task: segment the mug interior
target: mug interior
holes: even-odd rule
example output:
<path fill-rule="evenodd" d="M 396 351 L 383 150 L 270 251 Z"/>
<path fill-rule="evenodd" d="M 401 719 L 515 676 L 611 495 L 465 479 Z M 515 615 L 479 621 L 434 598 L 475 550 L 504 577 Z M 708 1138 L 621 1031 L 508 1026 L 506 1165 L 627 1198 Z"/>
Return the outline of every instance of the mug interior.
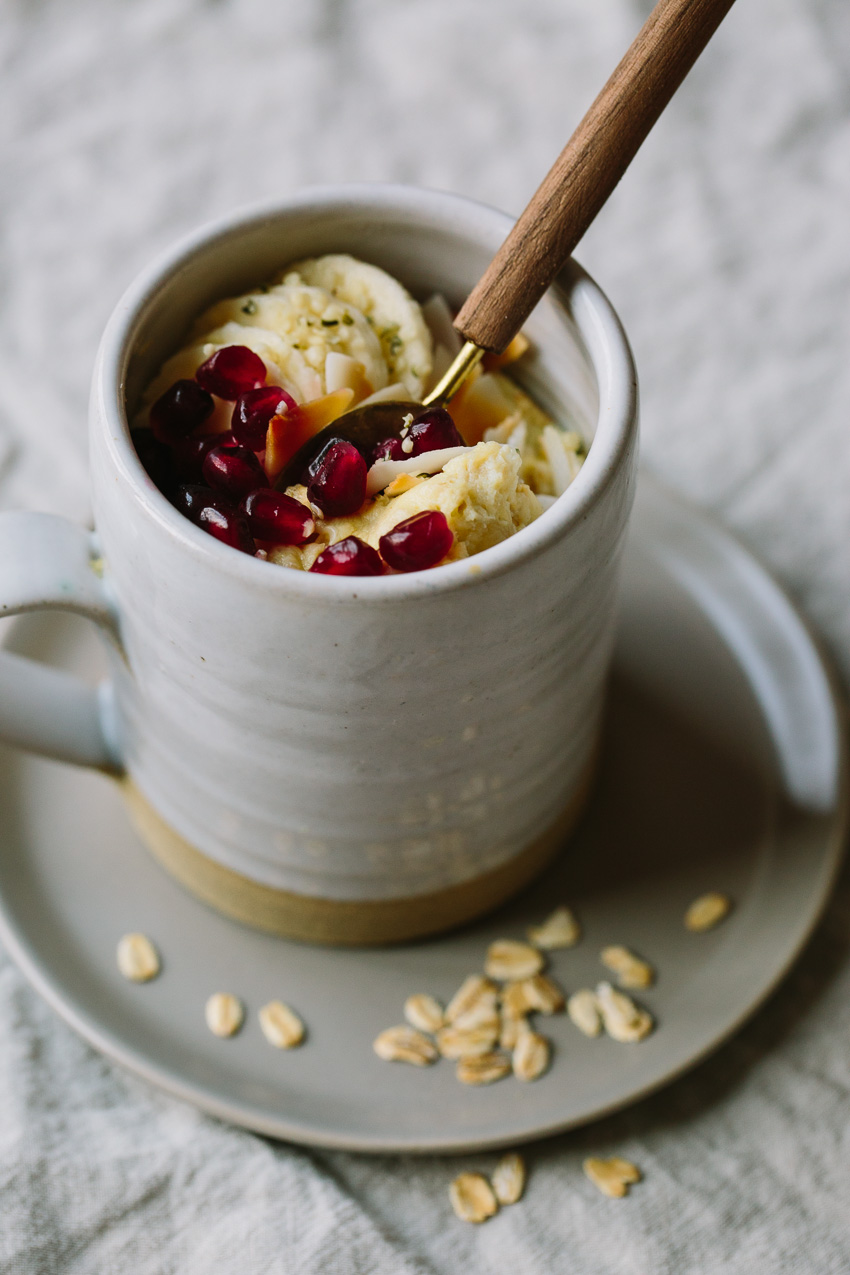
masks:
<path fill-rule="evenodd" d="M 571 260 L 524 325 L 535 349 L 514 371 L 537 402 L 565 427 L 578 429 L 590 445 L 588 457 L 568 490 L 529 527 L 477 555 L 472 575 L 465 560 L 444 564 L 429 572 L 358 580 L 356 591 L 342 578 L 287 571 L 270 573 L 266 564 L 231 552 L 183 518 L 147 480 L 128 434 L 145 388 L 168 357 L 182 347 L 191 324 L 208 305 L 261 284 L 301 258 L 344 251 L 386 269 L 422 301 L 438 290 L 452 306 L 460 306 L 509 232 L 512 222 L 507 215 L 459 196 L 401 186 L 357 185 L 320 188 L 236 213 L 194 233 L 151 265 L 124 295 L 104 335 L 95 376 L 95 400 L 106 428 L 106 448 L 140 504 L 197 555 L 215 555 L 223 571 L 245 575 L 261 571 L 265 586 L 281 592 L 388 600 L 464 585 L 501 572 L 542 551 L 582 519 L 605 490 L 635 444 L 637 425 L 637 384 L 631 353 L 619 320 L 603 293 L 578 264 Z"/>
<path fill-rule="evenodd" d="M 384 268 L 422 302 L 437 291 L 457 310 L 480 277 L 512 224 L 507 216 L 449 196 L 436 196 L 440 204 L 434 208 L 434 192 L 405 190 L 402 202 L 393 202 L 385 188 L 373 191 L 373 207 L 347 195 L 319 203 L 307 217 L 297 204 L 236 221 L 199 240 L 164 273 L 127 331 L 124 375 L 126 416 L 132 422 L 143 392 L 167 358 L 182 346 L 192 322 L 212 303 L 262 284 L 298 260 L 327 253 L 347 253 Z M 576 269 L 571 267 L 538 306 L 525 327 L 534 350 L 516 372 L 543 408 L 567 426 L 578 428 L 590 443 L 598 421 L 599 389 L 594 367 L 568 304 Z"/>

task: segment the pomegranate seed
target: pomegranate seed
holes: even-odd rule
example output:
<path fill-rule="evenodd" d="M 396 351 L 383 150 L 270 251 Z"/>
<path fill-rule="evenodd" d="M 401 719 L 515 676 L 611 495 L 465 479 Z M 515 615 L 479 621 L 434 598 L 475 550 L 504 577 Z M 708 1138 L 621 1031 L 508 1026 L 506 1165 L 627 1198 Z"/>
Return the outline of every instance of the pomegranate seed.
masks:
<path fill-rule="evenodd" d="M 141 462 L 148 475 L 160 491 L 167 495 L 172 491 L 176 478 L 172 453 L 169 448 L 155 438 L 151 430 L 143 428 L 131 431 L 131 439 Z"/>
<path fill-rule="evenodd" d="M 375 446 L 370 455 L 370 465 L 382 459 L 403 460 L 431 451 L 466 445 L 447 410 L 437 407 L 422 414 L 399 436 L 388 437 Z"/>
<path fill-rule="evenodd" d="M 179 440 L 173 446 L 172 453 L 179 473 L 188 481 L 199 481 L 203 462 L 212 448 L 233 441 L 233 435 L 229 432 L 203 435 Z"/>
<path fill-rule="evenodd" d="M 366 462 L 356 447 L 346 440 L 337 439 L 330 441 L 309 466 L 307 473 L 307 497 L 329 517 L 342 516 L 356 512 L 362 505 L 366 496 L 367 470 Z"/>
<path fill-rule="evenodd" d="M 396 571 L 405 572 L 417 571 L 434 566 L 448 554 L 454 542 L 454 536 L 443 513 L 438 511 L 425 511 L 404 521 L 380 538 L 379 547 L 381 555 L 387 564 Z"/>
<path fill-rule="evenodd" d="M 196 525 L 224 543 L 243 552 L 253 555 L 257 551 L 245 516 L 233 503 L 220 494 L 200 485 L 184 485 L 178 489 L 175 506 Z"/>
<path fill-rule="evenodd" d="M 375 576 L 383 574 L 384 566 L 377 551 L 357 537 L 350 536 L 329 546 L 318 556 L 310 569 L 313 572 L 346 576 Z"/>
<path fill-rule="evenodd" d="M 256 488 L 268 486 L 268 481 L 262 466 L 253 451 L 232 440 L 215 446 L 204 457 L 201 469 L 202 477 L 209 486 L 221 490 L 238 501 Z"/>
<path fill-rule="evenodd" d="M 237 400 L 241 394 L 264 385 L 266 378 L 266 370 L 262 359 L 247 346 L 233 345 L 218 350 L 203 363 L 196 373 L 196 380 L 203 389 L 226 400 Z"/>
<path fill-rule="evenodd" d="M 152 430 L 161 441 L 168 442 L 187 436 L 213 413 L 214 403 L 210 394 L 193 380 L 183 379 L 174 383 L 152 406 L 149 417 Z"/>
<path fill-rule="evenodd" d="M 253 556 L 256 551 L 256 547 L 243 516 L 235 510 L 223 511 L 209 506 L 202 511 L 198 525 L 217 539 L 235 549 Z"/>
<path fill-rule="evenodd" d="M 370 455 L 369 462 L 370 466 L 381 460 L 403 460 L 409 458 L 410 453 L 406 453 L 402 450 L 401 439 L 397 437 L 388 437 L 374 447 Z"/>
<path fill-rule="evenodd" d="M 286 545 L 300 545 L 305 543 L 315 532 L 315 523 L 308 508 L 298 501 L 284 494 L 266 488 L 252 492 L 241 502 L 240 509 L 246 517 L 250 531 L 256 538 Z"/>
<path fill-rule="evenodd" d="M 435 450 L 466 445 L 447 410 L 443 408 L 434 408 L 416 418 L 410 426 L 406 438 L 413 441 L 413 448 L 405 454 L 412 456 Z"/>
<path fill-rule="evenodd" d="M 237 399 L 233 412 L 231 427 L 235 438 L 241 443 L 255 451 L 260 451 L 265 448 L 268 425 L 273 416 L 283 414 L 296 406 L 295 400 L 286 391 L 276 386 L 263 386 L 246 392 Z"/>
<path fill-rule="evenodd" d="M 193 522 L 197 523 L 202 510 L 208 505 L 225 510 L 235 506 L 224 496 L 201 484 L 183 484 L 177 490 L 174 502 L 176 508 Z"/>

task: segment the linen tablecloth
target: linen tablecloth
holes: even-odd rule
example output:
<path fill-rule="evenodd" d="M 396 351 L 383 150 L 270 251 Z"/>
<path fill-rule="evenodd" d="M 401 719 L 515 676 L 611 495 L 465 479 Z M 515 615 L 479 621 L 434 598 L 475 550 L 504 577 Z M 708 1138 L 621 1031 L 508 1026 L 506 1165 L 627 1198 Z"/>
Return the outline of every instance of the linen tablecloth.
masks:
<path fill-rule="evenodd" d="M 784 987 L 735 1039 L 686 1078 L 614 1119 L 528 1149 L 531 1178 L 525 1202 L 479 1229 L 455 1221 L 445 1192 L 458 1167 L 492 1168 L 495 1156 L 418 1160 L 303 1151 L 226 1127 L 156 1092 L 99 1057 L 51 1013 L 4 956 L 0 965 L 0 1271 L 23 1275 L 262 1273 L 417 1275 L 574 1272 L 589 1275 L 850 1272 L 850 887 L 846 874 L 824 923 Z M 0 505 L 60 511 L 80 520 L 88 517 L 85 428 L 88 383 L 99 333 L 122 289 L 153 253 L 196 224 L 241 203 L 316 183 L 384 179 L 451 189 L 518 212 L 651 8 L 648 0 L 114 0 L 0 0 L 0 220 Z M 740 0 L 578 252 L 617 306 L 633 342 L 642 381 L 645 460 L 670 484 L 717 514 L 769 564 L 811 618 L 845 676 L 850 670 L 850 14 L 840 0 Z M 623 1202 L 605 1201 L 580 1174 L 587 1153 L 627 1155 L 643 1167 L 646 1181 Z"/>

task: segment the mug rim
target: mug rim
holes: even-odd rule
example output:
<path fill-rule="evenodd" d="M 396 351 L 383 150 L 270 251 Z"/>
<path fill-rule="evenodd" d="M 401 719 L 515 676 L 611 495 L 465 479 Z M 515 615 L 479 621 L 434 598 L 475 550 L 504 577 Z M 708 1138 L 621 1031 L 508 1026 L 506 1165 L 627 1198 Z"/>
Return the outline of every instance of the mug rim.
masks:
<path fill-rule="evenodd" d="M 282 214 L 307 213 L 318 208 L 349 207 L 361 214 L 369 209 L 408 218 L 411 223 L 445 225 L 449 219 L 466 235 L 497 247 L 513 225 L 512 217 L 487 205 L 450 192 L 389 183 L 358 183 L 309 187 L 291 196 L 274 198 L 241 207 L 197 227 L 154 258 L 129 285 L 113 311 L 102 338 L 93 375 L 92 399 L 100 408 L 100 420 L 107 425 L 105 444 L 115 467 L 145 513 L 196 558 L 268 591 L 317 599 L 397 602 L 485 582 L 546 551 L 597 503 L 627 455 L 638 423 L 638 390 L 634 360 L 624 329 L 608 298 L 592 278 L 572 257 L 558 277 L 559 295 L 581 337 L 596 375 L 599 403 L 595 433 L 584 464 L 566 491 L 529 526 L 480 553 L 423 571 L 375 577 L 343 577 L 289 569 L 267 570 L 274 565 L 221 543 L 183 516 L 151 482 L 132 443 L 125 405 L 123 372 L 129 360 L 133 331 L 146 305 L 192 256 Z"/>

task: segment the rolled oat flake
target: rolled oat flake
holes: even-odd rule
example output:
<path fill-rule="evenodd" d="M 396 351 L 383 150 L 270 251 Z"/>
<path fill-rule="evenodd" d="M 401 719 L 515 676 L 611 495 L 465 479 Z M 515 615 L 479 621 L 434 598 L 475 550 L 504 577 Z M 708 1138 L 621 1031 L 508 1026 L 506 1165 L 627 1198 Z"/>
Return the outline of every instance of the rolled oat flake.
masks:
<path fill-rule="evenodd" d="M 479 974 L 469 974 L 449 1002 L 445 1012 L 445 1021 L 453 1024 L 459 1019 L 465 1019 L 483 1003 L 488 1011 L 497 1005 L 497 987 L 491 980 Z"/>
<path fill-rule="evenodd" d="M 602 1017 L 596 994 L 590 989 L 579 989 L 568 998 L 567 1005 L 567 1012 L 571 1020 L 583 1034 L 591 1038 L 599 1036 L 603 1028 Z"/>
<path fill-rule="evenodd" d="M 501 980 L 520 980 L 535 974 L 543 968 L 545 960 L 540 951 L 526 943 L 510 939 L 502 939 L 492 942 L 488 948 L 485 963 L 485 972 L 488 977 Z"/>
<path fill-rule="evenodd" d="M 449 1192 L 454 1213 L 463 1221 L 479 1224 L 493 1216 L 498 1211 L 498 1204 L 492 1186 L 482 1174 L 466 1172 L 459 1175 L 450 1185 Z"/>
<path fill-rule="evenodd" d="M 684 921 L 685 927 L 693 932 L 704 932 L 719 924 L 728 914 L 731 908 L 731 900 L 724 894 L 717 892 L 709 892 L 699 897 L 692 902 L 685 913 Z"/>
<path fill-rule="evenodd" d="M 499 1203 L 506 1206 L 518 1202 L 523 1193 L 526 1179 L 526 1167 L 522 1156 L 516 1152 L 507 1154 L 501 1159 L 494 1172 L 491 1179 L 494 1192 Z"/>
<path fill-rule="evenodd" d="M 571 910 L 563 905 L 554 911 L 542 924 L 530 927 L 527 932 L 529 941 L 536 946 L 546 950 L 573 947 L 581 938 L 581 928 Z"/>
<path fill-rule="evenodd" d="M 205 1017 L 207 1025 L 212 1033 L 221 1038 L 231 1037 L 239 1031 L 244 1019 L 244 1011 L 241 1002 L 235 995 L 228 993 L 215 993 L 207 1000 L 205 1008 Z"/>
<path fill-rule="evenodd" d="M 303 1041 L 305 1033 L 304 1024 L 297 1014 L 288 1006 L 278 999 L 263 1006 L 259 1011 L 258 1016 L 261 1029 L 266 1039 L 274 1046 L 281 1049 L 292 1049 Z"/>
<path fill-rule="evenodd" d="M 154 978 L 160 971 L 160 961 L 158 953 L 152 941 L 143 933 L 134 932 L 124 935 L 118 943 L 116 955 L 119 970 L 126 979 L 136 982 L 145 982 Z"/>
<path fill-rule="evenodd" d="M 407 1020 L 414 1028 L 429 1033 L 436 1033 L 444 1024 L 444 1011 L 439 1002 L 432 996 L 426 993 L 418 993 L 408 997 L 404 1005 L 404 1015 Z"/>
<path fill-rule="evenodd" d="M 589 1157 L 583 1163 L 583 1171 L 588 1178 L 602 1193 L 610 1198 L 622 1198 L 627 1194 L 630 1186 L 642 1179 L 641 1171 L 631 1162 L 621 1157 L 612 1157 L 608 1159 Z"/>
<path fill-rule="evenodd" d="M 402 1062 L 417 1066 L 426 1066 L 438 1060 L 439 1054 L 437 1047 L 432 1039 L 420 1031 L 407 1025 L 400 1025 L 385 1029 L 374 1040 L 373 1049 L 380 1059 L 391 1062 Z"/>
<path fill-rule="evenodd" d="M 514 1074 L 518 1080 L 528 1082 L 538 1079 L 548 1068 L 551 1055 L 549 1042 L 545 1037 L 527 1028 L 520 1032 L 512 1054 L 512 1066 Z"/>
<path fill-rule="evenodd" d="M 620 945 L 610 945 L 603 949 L 600 956 L 603 965 L 615 973 L 620 987 L 630 989 L 644 989 L 650 987 L 654 981 L 655 975 L 654 969 L 648 962 L 637 956 L 627 947 Z"/>
<path fill-rule="evenodd" d="M 499 1052 L 494 1051 L 487 1054 L 463 1057 L 456 1064 L 456 1077 L 460 1083 L 473 1086 L 478 1086 L 490 1084 L 502 1079 L 510 1073 L 511 1063 L 509 1059 Z"/>

